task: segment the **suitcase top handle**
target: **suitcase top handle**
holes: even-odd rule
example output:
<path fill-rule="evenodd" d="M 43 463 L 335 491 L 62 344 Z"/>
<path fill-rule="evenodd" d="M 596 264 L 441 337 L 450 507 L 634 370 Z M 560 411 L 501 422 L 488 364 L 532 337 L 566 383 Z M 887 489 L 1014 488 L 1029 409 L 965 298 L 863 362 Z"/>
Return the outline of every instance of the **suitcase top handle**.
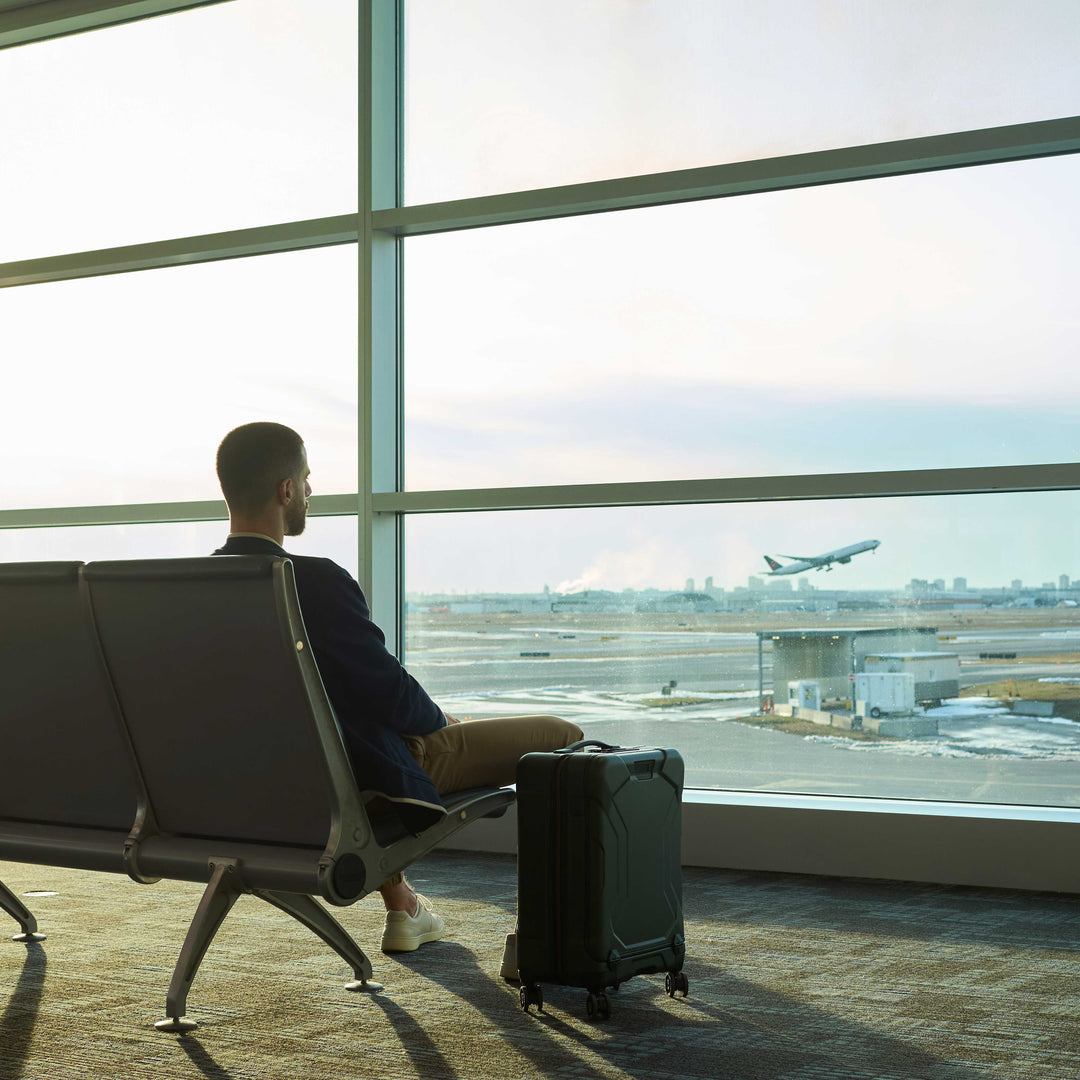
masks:
<path fill-rule="evenodd" d="M 584 750 L 591 747 L 596 748 L 597 752 L 602 752 L 621 751 L 629 748 L 617 746 L 613 744 L 609 744 L 600 740 L 590 739 L 584 739 L 557 750 L 553 751 L 558 754 L 569 754 L 579 750 Z"/>

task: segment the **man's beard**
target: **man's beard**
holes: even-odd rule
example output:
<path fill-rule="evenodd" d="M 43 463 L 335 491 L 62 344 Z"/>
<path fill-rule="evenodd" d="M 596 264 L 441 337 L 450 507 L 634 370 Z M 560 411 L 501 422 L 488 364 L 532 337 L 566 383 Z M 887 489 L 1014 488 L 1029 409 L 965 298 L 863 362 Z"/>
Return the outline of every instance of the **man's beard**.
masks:
<path fill-rule="evenodd" d="M 307 509 L 306 501 L 295 500 L 286 508 L 285 521 L 285 536 L 300 536 L 305 530 Z"/>

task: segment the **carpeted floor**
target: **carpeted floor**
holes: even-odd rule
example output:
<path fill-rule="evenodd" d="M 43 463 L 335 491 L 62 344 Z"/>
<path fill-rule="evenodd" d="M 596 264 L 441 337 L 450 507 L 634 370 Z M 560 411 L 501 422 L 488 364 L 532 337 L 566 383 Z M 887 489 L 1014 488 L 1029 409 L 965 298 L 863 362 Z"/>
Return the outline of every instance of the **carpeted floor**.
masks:
<path fill-rule="evenodd" d="M 383 917 L 377 896 L 336 914 L 371 956 L 385 993 L 369 997 L 342 990 L 349 973 L 330 950 L 291 918 L 251 897 L 241 898 L 207 955 L 189 998 L 188 1014 L 201 1022 L 196 1032 L 182 1037 L 156 1032 L 171 971 L 201 890 L 186 884 L 137 885 L 121 877 L 0 863 L 0 877 L 15 893 L 55 892 L 25 899 L 49 939 L 30 947 L 7 940 L 17 927 L 0 913 L 0 1080 L 223 1078 L 423 1077 L 427 1080 L 517 1077 L 616 1077 L 737 1080 L 1073 1080 L 1080 1072 L 1080 899 L 1052 895 L 702 870 L 685 872 L 689 998 L 667 999 L 660 976 L 636 977 L 614 994 L 609 1021 L 586 1021 L 583 991 L 545 986 L 545 1015 L 521 1013 L 516 990 L 497 977 L 503 937 L 514 921 L 515 863 L 507 857 L 445 853 L 416 865 L 412 879 L 437 902 L 454 936 L 396 960 L 377 952 Z"/>

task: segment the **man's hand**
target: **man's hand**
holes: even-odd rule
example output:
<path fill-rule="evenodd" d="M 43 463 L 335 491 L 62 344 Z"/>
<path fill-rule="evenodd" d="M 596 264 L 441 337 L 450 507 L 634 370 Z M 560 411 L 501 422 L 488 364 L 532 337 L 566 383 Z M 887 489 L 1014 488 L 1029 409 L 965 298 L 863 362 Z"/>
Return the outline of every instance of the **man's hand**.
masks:
<path fill-rule="evenodd" d="M 443 714 L 445 719 L 448 726 L 453 725 L 460 724 L 461 721 L 444 712 Z"/>

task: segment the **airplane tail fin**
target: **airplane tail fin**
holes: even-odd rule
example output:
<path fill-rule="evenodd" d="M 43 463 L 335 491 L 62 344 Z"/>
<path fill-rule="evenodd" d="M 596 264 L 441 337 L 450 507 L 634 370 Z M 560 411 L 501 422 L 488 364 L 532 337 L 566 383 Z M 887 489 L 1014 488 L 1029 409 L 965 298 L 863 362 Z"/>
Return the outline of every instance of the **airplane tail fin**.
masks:
<path fill-rule="evenodd" d="M 764 557 L 771 570 L 775 571 L 781 569 L 781 564 L 766 554 Z"/>

